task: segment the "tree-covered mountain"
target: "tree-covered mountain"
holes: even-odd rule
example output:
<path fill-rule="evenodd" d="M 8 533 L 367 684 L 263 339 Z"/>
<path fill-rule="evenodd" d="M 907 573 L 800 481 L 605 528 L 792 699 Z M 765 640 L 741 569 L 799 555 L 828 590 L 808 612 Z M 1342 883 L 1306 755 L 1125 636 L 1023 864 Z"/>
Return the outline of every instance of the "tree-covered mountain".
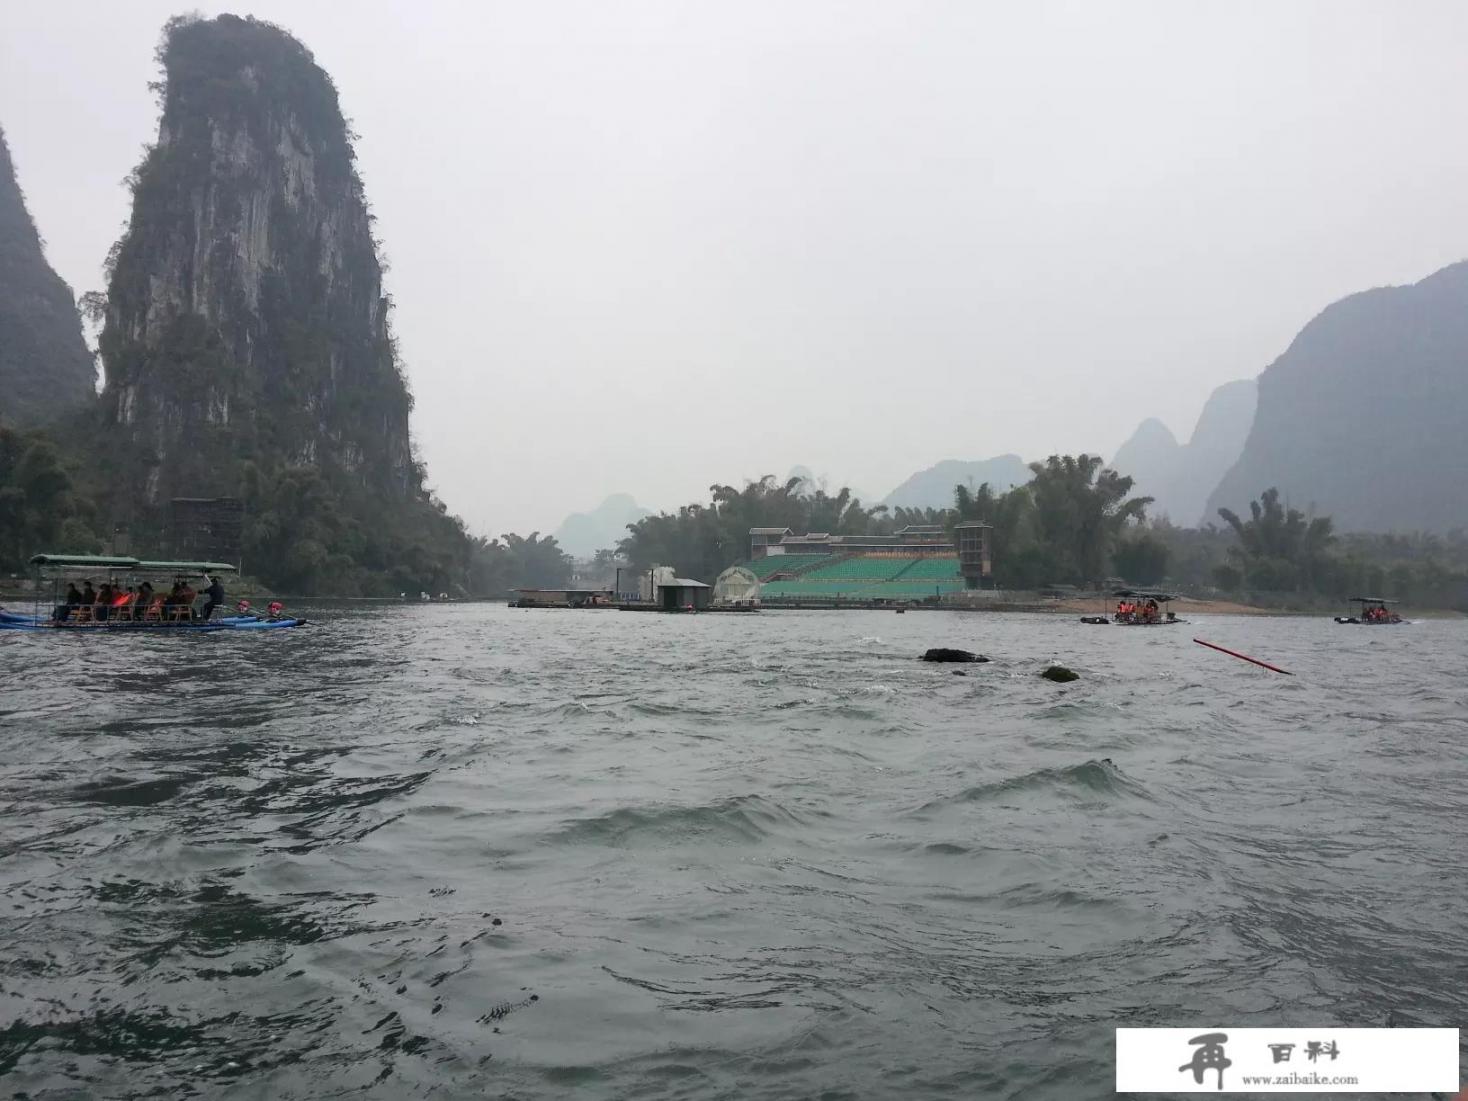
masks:
<path fill-rule="evenodd" d="M 94 398 L 95 365 L 86 345 L 72 292 L 46 261 L 37 229 L 27 209 L 4 134 L 0 130 L 0 421 L 14 425 L 34 425 L 86 404 Z"/>
<path fill-rule="evenodd" d="M 236 495 L 246 503 L 246 567 L 292 591 L 380 591 L 444 587 L 464 573 L 471 547 L 460 523 L 429 495 L 409 437 L 410 396 L 399 366 L 372 222 L 333 82 L 301 43 L 272 24 L 225 15 L 212 20 L 177 18 L 167 26 L 159 54 L 164 73 L 158 138 L 132 176 L 133 207 L 129 225 L 111 255 L 101 345 L 105 376 L 102 443 L 111 473 L 110 520 L 130 527 L 139 548 L 160 540 L 169 499 Z"/>
<path fill-rule="evenodd" d="M 892 508 L 947 508 L 953 505 L 955 485 L 964 485 L 974 490 L 987 483 L 996 493 L 1027 484 L 1034 473 L 1018 455 L 1006 454 L 985 460 L 945 460 L 910 476 L 879 503 Z"/>
<path fill-rule="evenodd" d="M 1138 492 L 1154 497 L 1152 512 L 1184 525 L 1195 525 L 1203 515 L 1209 495 L 1239 457 L 1253 421 L 1257 399 L 1256 380 L 1248 379 L 1227 383 L 1214 390 L 1206 402 L 1190 440 L 1181 445 L 1166 426 L 1154 417 L 1144 421 L 1117 453 L 1110 466 L 1134 478 Z"/>
<path fill-rule="evenodd" d="M 590 558 L 599 550 L 615 548 L 619 542 L 627 536 L 627 527 L 652 513 L 642 507 L 628 494 L 613 494 L 605 499 L 597 508 L 589 512 L 569 514 L 553 535 L 562 550 L 577 558 Z"/>
<path fill-rule="evenodd" d="M 1259 378 L 1258 410 L 1243 453 L 1208 500 L 1209 517 L 1222 507 L 1241 513 L 1265 488 L 1278 487 L 1283 502 L 1308 512 L 1331 515 L 1339 531 L 1447 531 L 1468 526 L 1468 338 L 1468 262 L 1460 262 L 1409 286 L 1378 288 L 1350 296 L 1330 306 L 1305 326 L 1289 347 Z"/>

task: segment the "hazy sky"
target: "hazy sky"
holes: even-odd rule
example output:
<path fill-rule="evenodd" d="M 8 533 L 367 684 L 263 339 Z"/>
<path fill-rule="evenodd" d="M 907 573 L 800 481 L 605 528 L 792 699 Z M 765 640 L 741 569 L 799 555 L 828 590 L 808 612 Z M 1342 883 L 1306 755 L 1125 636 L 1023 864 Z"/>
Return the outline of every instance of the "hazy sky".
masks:
<path fill-rule="evenodd" d="M 416 407 L 414 429 L 435 487 L 480 532 L 547 530 L 617 490 L 656 508 L 705 497 L 708 484 L 805 466 L 879 495 L 938 459 L 1091 450 L 1110 455 L 1144 416 L 1158 415 L 1184 439 L 1213 386 L 1260 372 L 1323 305 L 1357 289 L 1415 280 L 1468 253 L 1468 4 L 1420 2 L 1109 3 L 835 2 L 626 3 L 268 2 L 240 5 L 8 0 L 0 27 L 0 116 L 51 261 L 77 293 L 102 286 L 101 265 L 128 212 L 121 180 L 156 134 L 154 49 L 163 20 L 181 9 L 255 14 L 291 29 L 332 76 L 358 133 L 361 170 L 391 265 L 387 280 Z"/>

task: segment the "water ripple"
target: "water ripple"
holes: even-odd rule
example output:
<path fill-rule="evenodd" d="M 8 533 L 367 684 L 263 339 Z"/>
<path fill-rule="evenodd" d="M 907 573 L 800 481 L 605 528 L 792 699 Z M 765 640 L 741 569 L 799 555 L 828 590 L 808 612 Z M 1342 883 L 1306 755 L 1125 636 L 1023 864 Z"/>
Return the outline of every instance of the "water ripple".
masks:
<path fill-rule="evenodd" d="M 1211 620 L 1199 633 L 1294 669 L 1286 681 L 1160 631 L 1097 632 L 1061 618 L 817 613 L 676 617 L 399 606 L 310 610 L 326 629 L 277 638 L 0 639 L 0 908 L 0 1092 L 36 1096 L 511 1096 L 521 1098 L 1064 1098 L 1110 1094 L 1112 1029 L 1188 1022 L 1460 1025 L 1468 1010 L 1460 960 L 1468 822 L 1467 625 L 1428 621 L 1407 632 L 1350 631 L 1318 619 Z M 959 677 L 914 659 L 930 645 L 961 646 L 995 658 Z M 1035 676 L 1055 659 L 1083 673 L 1066 687 Z"/>

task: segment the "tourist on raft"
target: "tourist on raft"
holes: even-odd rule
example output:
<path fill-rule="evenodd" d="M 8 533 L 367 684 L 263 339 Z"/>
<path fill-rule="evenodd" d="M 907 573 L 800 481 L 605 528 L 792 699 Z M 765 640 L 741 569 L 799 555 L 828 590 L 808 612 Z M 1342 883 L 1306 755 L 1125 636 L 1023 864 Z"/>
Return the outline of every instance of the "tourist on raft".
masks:
<path fill-rule="evenodd" d="M 71 617 L 73 609 L 83 604 L 83 595 L 74 582 L 68 584 L 65 602 L 56 606 L 53 612 L 53 621 L 58 623 L 63 622 Z"/>
<path fill-rule="evenodd" d="M 205 574 L 206 578 L 211 583 L 205 591 L 207 600 L 198 618 L 203 621 L 208 621 L 216 608 L 223 604 L 225 597 L 225 590 L 218 576 Z"/>

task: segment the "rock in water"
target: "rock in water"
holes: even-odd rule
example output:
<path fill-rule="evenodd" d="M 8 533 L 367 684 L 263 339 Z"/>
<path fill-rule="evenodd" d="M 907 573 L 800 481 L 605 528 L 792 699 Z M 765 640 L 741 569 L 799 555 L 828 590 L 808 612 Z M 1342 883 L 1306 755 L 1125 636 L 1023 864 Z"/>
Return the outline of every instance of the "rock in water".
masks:
<path fill-rule="evenodd" d="M 963 650 L 946 648 L 930 648 L 924 654 L 921 660 L 932 662 L 949 662 L 980 663 L 990 661 L 987 657 Z"/>
<path fill-rule="evenodd" d="M 24 202 L 4 134 L 0 130 L 0 422 L 26 427 L 94 400 L 95 365 L 86 346 L 72 292 L 44 258 L 40 237 Z"/>
<path fill-rule="evenodd" d="M 350 569 L 324 565 L 352 528 L 372 539 L 389 527 L 429 529 L 436 523 L 409 440 L 410 397 L 397 361 L 371 221 L 335 87 L 301 42 L 268 23 L 226 15 L 214 19 L 178 18 L 169 23 L 161 53 L 165 77 L 158 139 L 134 174 L 132 218 L 112 257 L 101 349 L 106 375 L 102 414 L 119 485 L 109 499 L 140 510 L 141 531 L 154 530 L 170 497 L 244 496 L 249 516 L 267 517 L 279 543 L 255 550 L 256 569 L 282 585 L 303 572 Z"/>
<path fill-rule="evenodd" d="M 1065 666 L 1054 665 L 1045 669 L 1040 675 L 1049 680 L 1060 683 L 1067 683 L 1079 679 L 1079 675 Z"/>

